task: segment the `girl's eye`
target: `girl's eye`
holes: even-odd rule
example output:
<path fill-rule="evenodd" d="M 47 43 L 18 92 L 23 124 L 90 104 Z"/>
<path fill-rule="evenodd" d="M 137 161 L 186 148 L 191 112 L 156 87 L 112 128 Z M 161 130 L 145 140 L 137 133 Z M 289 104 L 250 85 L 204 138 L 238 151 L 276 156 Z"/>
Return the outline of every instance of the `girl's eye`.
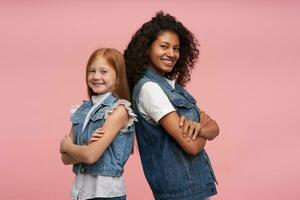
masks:
<path fill-rule="evenodd" d="M 166 45 L 161 45 L 160 44 L 161 48 L 166 49 L 169 47 Z"/>
<path fill-rule="evenodd" d="M 87 72 L 92 73 L 96 72 L 94 71 L 96 70 L 90 70 Z"/>
<path fill-rule="evenodd" d="M 106 73 L 108 72 L 106 71 L 101 71 L 101 73 L 105 74 Z"/>

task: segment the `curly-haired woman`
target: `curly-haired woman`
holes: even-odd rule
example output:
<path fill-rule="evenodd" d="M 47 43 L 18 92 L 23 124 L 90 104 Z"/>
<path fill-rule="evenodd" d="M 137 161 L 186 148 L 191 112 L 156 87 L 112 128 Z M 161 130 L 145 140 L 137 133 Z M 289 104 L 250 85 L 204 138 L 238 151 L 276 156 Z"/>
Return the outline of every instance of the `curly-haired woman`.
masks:
<path fill-rule="evenodd" d="M 124 54 L 127 68 L 127 74 L 130 88 L 133 92 L 132 99 L 132 104 L 139 121 L 136 125 L 138 145 L 144 172 L 156 200 L 199 200 L 204 199 L 217 193 L 215 184 L 216 180 L 207 154 L 204 149 L 207 140 L 213 140 L 219 133 L 219 128 L 216 122 L 204 112 L 200 112 L 195 100 L 183 87 L 190 79 L 190 73 L 199 55 L 198 42 L 192 33 L 171 15 L 159 12 L 151 20 L 143 24 L 133 36 Z"/>

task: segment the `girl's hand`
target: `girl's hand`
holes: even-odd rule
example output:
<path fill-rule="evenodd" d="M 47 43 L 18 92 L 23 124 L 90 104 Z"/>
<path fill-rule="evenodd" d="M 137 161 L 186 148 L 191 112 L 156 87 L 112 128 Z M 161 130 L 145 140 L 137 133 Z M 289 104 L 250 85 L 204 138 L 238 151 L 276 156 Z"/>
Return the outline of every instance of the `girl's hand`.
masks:
<path fill-rule="evenodd" d="M 66 135 L 64 139 L 63 138 L 60 144 L 60 153 L 65 153 L 66 151 L 67 146 L 73 143 L 72 138 L 71 139 L 70 135 Z"/>
<path fill-rule="evenodd" d="M 186 138 L 187 136 L 187 141 L 190 141 L 192 137 L 193 140 L 197 139 L 196 138 L 200 133 L 201 128 L 201 124 L 197 122 L 192 121 L 187 119 L 182 115 L 181 117 L 180 115 L 179 127 L 182 128 L 183 128 L 183 137 Z"/>
<path fill-rule="evenodd" d="M 104 131 L 102 127 L 97 129 L 96 129 L 94 133 L 92 134 L 91 138 L 90 138 L 88 143 L 90 144 L 91 143 L 97 141 L 101 138 L 103 137 L 104 133 Z"/>

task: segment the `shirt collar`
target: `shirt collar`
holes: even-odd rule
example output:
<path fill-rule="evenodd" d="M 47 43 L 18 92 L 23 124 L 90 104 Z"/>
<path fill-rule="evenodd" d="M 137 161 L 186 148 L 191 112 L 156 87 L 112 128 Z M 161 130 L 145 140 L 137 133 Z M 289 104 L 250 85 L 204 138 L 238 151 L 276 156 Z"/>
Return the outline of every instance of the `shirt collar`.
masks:
<path fill-rule="evenodd" d="M 106 93 L 97 95 L 93 95 L 92 98 L 93 105 L 97 104 L 101 104 L 111 93 L 112 92 L 108 92 Z"/>

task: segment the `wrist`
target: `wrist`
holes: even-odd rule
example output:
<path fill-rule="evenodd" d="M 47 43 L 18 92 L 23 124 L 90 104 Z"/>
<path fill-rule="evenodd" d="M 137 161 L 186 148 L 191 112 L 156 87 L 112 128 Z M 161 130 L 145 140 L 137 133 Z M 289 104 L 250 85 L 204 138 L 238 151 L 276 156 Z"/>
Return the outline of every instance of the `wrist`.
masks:
<path fill-rule="evenodd" d="M 205 139 L 207 139 L 206 136 L 205 131 L 202 126 L 199 131 L 199 137 L 201 137 Z"/>
<path fill-rule="evenodd" d="M 69 153 L 70 149 L 72 144 L 71 143 L 67 143 L 65 144 L 63 149 L 65 153 Z"/>

